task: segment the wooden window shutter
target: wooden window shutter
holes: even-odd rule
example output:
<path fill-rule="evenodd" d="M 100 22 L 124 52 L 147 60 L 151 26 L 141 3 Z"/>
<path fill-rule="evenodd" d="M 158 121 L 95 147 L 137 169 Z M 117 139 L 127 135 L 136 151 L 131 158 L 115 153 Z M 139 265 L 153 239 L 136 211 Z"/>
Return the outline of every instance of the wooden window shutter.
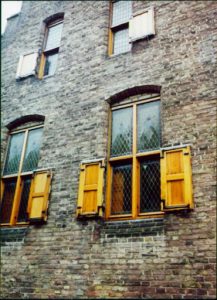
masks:
<path fill-rule="evenodd" d="M 30 193 L 27 211 L 28 211 L 29 215 L 29 221 L 32 222 L 38 222 L 45 221 L 47 220 L 47 216 L 48 202 L 50 189 L 51 179 L 51 171 L 47 170 L 42 170 L 44 171 L 36 171 L 33 175 L 32 183 L 31 184 Z"/>
<path fill-rule="evenodd" d="M 130 42 L 133 42 L 140 39 L 147 37 L 151 35 L 155 35 L 154 13 L 154 9 L 152 8 L 151 8 L 149 10 L 141 14 L 137 15 L 130 19 L 129 24 L 129 38 Z"/>
<path fill-rule="evenodd" d="M 104 173 L 105 165 L 104 160 L 95 161 L 88 163 L 82 163 L 80 167 L 80 176 L 78 196 L 77 209 L 77 217 L 82 216 L 89 216 L 94 215 L 102 216 L 103 210 L 103 193 L 104 177 Z"/>
<path fill-rule="evenodd" d="M 193 208 L 192 186 L 191 163 L 190 148 L 188 145 L 187 147 L 170 150 L 163 150 L 161 157 L 161 190 L 162 210 L 167 211 L 180 209 Z"/>
<path fill-rule="evenodd" d="M 17 68 L 16 79 L 20 79 L 31 75 L 35 75 L 35 72 L 37 64 L 38 52 L 35 52 L 24 55 L 21 55 L 19 59 L 18 67 Z"/>

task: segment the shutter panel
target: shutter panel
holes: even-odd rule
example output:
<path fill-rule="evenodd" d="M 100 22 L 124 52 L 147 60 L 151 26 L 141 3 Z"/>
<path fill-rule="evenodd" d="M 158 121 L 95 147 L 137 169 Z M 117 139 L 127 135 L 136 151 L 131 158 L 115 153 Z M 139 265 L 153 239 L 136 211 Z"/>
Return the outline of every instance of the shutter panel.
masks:
<path fill-rule="evenodd" d="M 162 209 L 166 211 L 167 210 L 175 210 L 180 209 L 193 208 L 192 187 L 191 162 L 190 151 L 189 145 L 188 147 L 171 150 L 167 151 L 163 150 L 161 158 L 161 191 Z"/>
<path fill-rule="evenodd" d="M 154 17 L 154 9 L 152 8 L 146 12 L 142 14 L 136 16 L 129 20 L 129 38 L 130 42 L 134 42 L 135 41 L 146 37 L 150 35 L 154 35 L 155 34 Z"/>
<path fill-rule="evenodd" d="M 86 216 L 97 215 L 102 216 L 103 198 L 104 173 L 105 164 L 104 166 L 104 160 L 94 162 L 86 163 L 82 163 L 80 169 L 80 176 L 79 187 L 77 207 L 77 216 Z"/>
<path fill-rule="evenodd" d="M 46 221 L 47 219 L 48 200 L 49 196 L 51 180 L 51 172 L 48 170 L 45 170 L 41 171 L 37 171 L 34 173 L 31 185 L 29 200 L 28 206 L 27 210 L 29 214 L 29 218 L 30 222 L 37 222 Z"/>
<path fill-rule="evenodd" d="M 4 188 L 4 183 L 2 179 L 1 182 L 1 194 L 0 198 L 1 196 L 0 203 L 1 205 L 2 198 L 3 200 Z"/>
<path fill-rule="evenodd" d="M 17 70 L 16 79 L 18 79 L 26 77 L 31 75 L 35 75 L 35 69 L 36 69 L 38 53 L 36 52 L 32 53 L 30 53 L 25 55 L 21 55 L 19 61 Z"/>

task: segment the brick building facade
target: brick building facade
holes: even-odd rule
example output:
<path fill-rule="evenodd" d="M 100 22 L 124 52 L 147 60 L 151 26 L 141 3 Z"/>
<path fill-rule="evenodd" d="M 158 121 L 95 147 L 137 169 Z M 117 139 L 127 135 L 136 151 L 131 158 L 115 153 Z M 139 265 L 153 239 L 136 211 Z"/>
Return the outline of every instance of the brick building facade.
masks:
<path fill-rule="evenodd" d="M 8 226 L 2 212 L 1 245 L 1 298 L 106 298 L 215 299 L 216 215 L 215 180 L 217 72 L 217 1 L 132 1 L 131 14 L 132 18 L 114 26 L 109 22 L 111 11 L 116 4 L 105 1 L 24 1 L 21 12 L 10 18 L 2 42 L 2 161 L 5 166 L 9 136 L 18 129 L 26 133 L 26 128 L 43 125 L 43 131 L 37 169 L 52 171 L 52 177 L 46 223 L 26 222 L 20 225 L 12 209 Z M 131 217 L 110 218 L 108 193 L 109 161 L 108 152 L 110 136 L 109 115 L 112 108 L 128 103 L 149 103 L 150 98 L 160 100 L 160 123 L 161 141 L 156 154 L 150 153 L 149 158 L 155 155 L 159 161 L 162 149 L 183 149 L 187 144 L 191 151 L 193 201 L 189 205 L 163 212 L 159 209 Z M 104 185 L 102 195 L 101 215 L 78 218 L 76 214 L 79 185 L 80 164 L 85 161 L 94 161 L 105 159 Z M 145 12 L 152 7 L 154 28 L 152 34 L 137 39 L 123 48 L 123 39 L 117 35 L 128 31 L 130 20 L 136 20 L 136 16 Z M 60 44 L 47 49 L 48 39 L 44 42 L 47 28 L 57 20 L 63 23 Z M 36 53 L 35 73 L 28 76 L 19 76 L 24 70 L 17 72 L 19 58 L 30 53 Z M 146 163 L 144 152 L 141 156 L 129 156 L 127 163 Z M 7 186 L 13 181 L 5 172 L 3 166 L 4 197 Z M 131 191 L 136 200 L 134 181 L 138 174 L 133 168 L 133 187 Z M 52 58 L 57 57 L 56 70 L 51 72 Z M 17 191 L 18 179 L 25 176 L 19 171 L 15 177 Z M 133 200 L 134 213 L 138 203 Z M 1 208 L 4 213 L 5 198 Z M 17 221 L 12 220 L 12 213 Z M 108 212 L 105 220 L 106 208 Z M 50 65 L 45 62 L 50 60 Z"/>

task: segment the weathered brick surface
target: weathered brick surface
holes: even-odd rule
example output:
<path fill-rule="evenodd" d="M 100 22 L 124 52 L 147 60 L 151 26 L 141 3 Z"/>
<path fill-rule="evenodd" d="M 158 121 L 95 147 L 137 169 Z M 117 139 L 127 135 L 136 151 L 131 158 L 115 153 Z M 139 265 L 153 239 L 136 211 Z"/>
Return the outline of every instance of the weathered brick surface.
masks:
<path fill-rule="evenodd" d="M 48 221 L 46 225 L 30 226 L 22 242 L 15 241 L 1 248 L 1 298 L 119 298 L 188 299 L 215 299 L 215 262 L 216 252 L 215 219 L 216 211 L 215 184 L 216 131 L 217 67 L 217 1 L 134 1 L 133 11 L 138 12 L 152 5 L 155 7 L 156 37 L 135 43 L 131 52 L 112 57 L 107 57 L 109 10 L 109 3 L 105 1 L 23 1 L 22 13 L 10 20 L 2 42 L 2 161 L 4 158 L 8 132 L 5 126 L 10 122 L 25 115 L 38 114 L 45 116 L 44 131 L 39 167 L 54 169 Z M 84 159 L 106 157 L 107 149 L 108 118 L 109 106 L 106 100 L 113 95 L 129 88 L 142 85 L 161 85 L 162 123 L 162 134 L 163 146 L 179 143 L 190 143 L 192 150 L 193 185 L 195 208 L 193 212 L 168 213 L 163 220 L 144 220 L 139 227 L 139 222 L 109 224 L 99 220 L 77 221 L 75 215 L 79 173 L 79 163 Z M 41 80 L 33 77 L 17 82 L 15 78 L 19 55 L 40 48 L 43 40 L 43 31 L 42 20 L 57 12 L 65 12 L 64 24 L 57 70 L 54 76 Z"/>

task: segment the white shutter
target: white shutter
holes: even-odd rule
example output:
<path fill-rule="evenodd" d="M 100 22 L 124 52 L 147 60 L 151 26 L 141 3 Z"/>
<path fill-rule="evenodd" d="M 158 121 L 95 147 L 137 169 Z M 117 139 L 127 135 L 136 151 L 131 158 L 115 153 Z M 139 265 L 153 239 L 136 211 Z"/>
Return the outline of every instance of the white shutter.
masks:
<path fill-rule="evenodd" d="M 19 61 L 17 69 L 16 79 L 22 78 L 26 77 L 30 75 L 35 75 L 35 71 L 36 67 L 38 54 L 37 52 L 32 52 L 34 53 L 24 54 L 26 55 L 21 55 Z"/>
<path fill-rule="evenodd" d="M 150 35 L 154 35 L 155 34 L 154 17 L 154 9 L 152 8 L 150 8 L 147 12 L 143 13 L 132 18 L 129 22 L 129 38 L 130 42 L 133 42 L 139 39 L 145 38 L 146 37 Z"/>

